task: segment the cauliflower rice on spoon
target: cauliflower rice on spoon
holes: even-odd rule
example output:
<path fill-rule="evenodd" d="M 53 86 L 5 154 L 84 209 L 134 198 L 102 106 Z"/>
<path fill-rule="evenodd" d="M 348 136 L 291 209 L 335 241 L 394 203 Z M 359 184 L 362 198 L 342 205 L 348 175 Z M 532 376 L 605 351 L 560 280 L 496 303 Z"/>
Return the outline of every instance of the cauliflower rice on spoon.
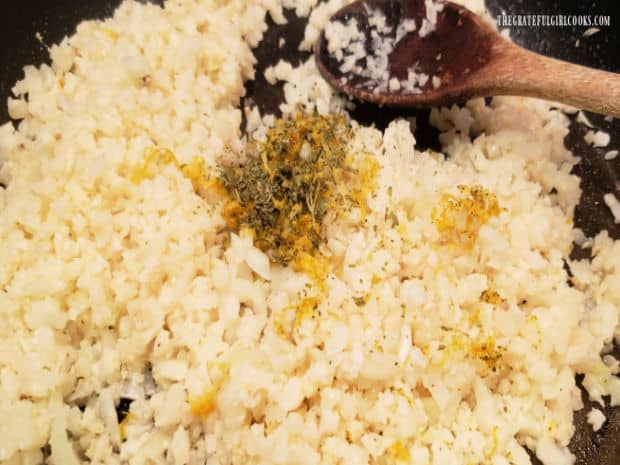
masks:
<path fill-rule="evenodd" d="M 354 123 L 347 149 L 354 172 L 371 174 L 358 206 L 346 214 L 325 216 L 320 252 L 328 271 L 320 283 L 310 273 L 273 263 L 248 232 L 227 229 L 223 195 L 201 195 L 191 168 L 197 159 L 206 175 L 217 176 L 219 162 L 245 150 L 239 103 L 255 63 L 251 50 L 266 31 L 265 13 L 282 22 L 282 5 L 310 15 L 303 47 L 309 48 L 328 18 L 347 1 L 237 0 L 226 2 L 168 1 L 164 7 L 125 1 L 109 20 L 82 22 L 74 36 L 51 48 L 52 66 L 27 67 L 9 102 L 10 115 L 20 122 L 0 127 L 0 219 L 0 417 L 0 462 L 11 464 L 271 464 L 530 464 L 527 447 L 546 465 L 573 464 L 574 458 L 566 447 L 574 432 L 573 411 L 583 406 L 574 375 L 584 373 L 584 385 L 595 401 L 610 394 L 612 406 L 620 404 L 620 386 L 615 359 L 601 356 L 617 335 L 620 303 L 620 244 L 603 231 L 592 242 L 592 261 L 569 260 L 574 237 L 572 214 L 580 196 L 579 179 L 569 173 L 578 160 L 563 146 L 569 120 L 545 102 L 519 98 L 495 98 L 490 106 L 478 99 L 461 108 L 432 110 L 431 122 L 440 129 L 445 154 L 417 150 L 408 122 L 395 120 L 384 132 Z M 347 109 L 309 61 L 295 68 L 283 63 L 268 71 L 270 79 L 285 81 L 284 117 L 294 117 L 299 109 L 322 116 Z M 134 176 L 154 149 L 176 160 Z M 268 133 L 257 110 L 249 113 L 248 128 L 262 139 Z M 307 291 L 317 298 L 310 312 L 302 305 Z M 478 13 L 485 14 L 482 2 L 463 2 Z M 116 413 L 121 399 L 132 400 L 127 412 Z"/>

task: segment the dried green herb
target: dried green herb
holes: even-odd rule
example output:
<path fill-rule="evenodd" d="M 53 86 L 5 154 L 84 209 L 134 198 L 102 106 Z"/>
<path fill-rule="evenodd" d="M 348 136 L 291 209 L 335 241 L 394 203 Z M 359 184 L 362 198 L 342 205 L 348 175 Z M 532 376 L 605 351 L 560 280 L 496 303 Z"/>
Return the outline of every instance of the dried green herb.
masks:
<path fill-rule="evenodd" d="M 328 210 L 344 199 L 338 187 L 342 184 L 346 171 L 346 148 L 351 136 L 351 129 L 343 115 L 320 116 L 299 114 L 293 119 L 280 119 L 267 133 L 265 141 L 250 144 L 243 165 L 221 167 L 220 180 L 230 197 L 224 209 L 224 216 L 229 227 L 236 230 L 245 227 L 252 229 L 255 235 L 255 243 L 274 260 L 282 264 L 288 264 L 298 260 L 303 254 L 314 255 L 321 241 L 321 224 Z"/>

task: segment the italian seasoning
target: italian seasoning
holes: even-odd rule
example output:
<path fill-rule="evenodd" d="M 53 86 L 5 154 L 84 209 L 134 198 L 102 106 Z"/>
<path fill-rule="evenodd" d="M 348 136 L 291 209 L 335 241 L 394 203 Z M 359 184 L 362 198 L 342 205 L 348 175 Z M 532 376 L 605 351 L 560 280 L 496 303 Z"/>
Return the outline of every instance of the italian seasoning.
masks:
<path fill-rule="evenodd" d="M 296 264 L 315 256 L 321 241 L 321 224 L 328 211 L 337 208 L 345 199 L 345 189 L 340 189 L 351 169 L 347 167 L 347 148 L 352 131 L 344 116 L 340 115 L 323 116 L 298 114 L 294 119 L 279 119 L 273 128 L 268 129 L 265 141 L 250 143 L 245 161 L 237 166 L 220 167 L 220 180 L 229 195 L 223 214 L 229 228 L 236 230 L 247 228 L 252 229 L 256 245 L 269 255 L 271 259 L 283 265 Z"/>

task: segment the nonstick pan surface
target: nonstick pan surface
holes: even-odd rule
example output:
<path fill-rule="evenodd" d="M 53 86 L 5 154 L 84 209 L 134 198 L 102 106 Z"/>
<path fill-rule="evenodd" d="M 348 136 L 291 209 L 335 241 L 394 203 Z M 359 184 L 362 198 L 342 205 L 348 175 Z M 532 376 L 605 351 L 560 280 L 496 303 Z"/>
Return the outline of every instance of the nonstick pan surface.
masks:
<path fill-rule="evenodd" d="M 86 1 L 64 0 L 4 0 L 0 28 L 0 125 L 9 120 L 6 109 L 6 100 L 14 83 L 23 76 L 22 67 L 28 64 L 38 64 L 49 61 L 45 44 L 52 45 L 73 32 L 81 20 L 101 18 L 111 15 L 121 1 L 115 0 L 90 0 Z M 615 14 L 617 0 L 584 1 L 580 0 L 487 0 L 487 4 L 493 14 L 570 14 L 609 15 L 612 24 L 589 37 L 582 36 L 587 27 L 510 27 L 511 36 L 518 43 L 532 50 L 565 60 L 614 72 L 620 72 L 620 54 L 616 47 L 620 46 L 620 14 Z M 583 197 L 576 211 L 575 222 L 589 237 L 606 228 L 614 239 L 620 239 L 620 225 L 615 223 L 601 197 L 610 191 L 620 198 L 620 156 L 611 161 L 604 161 L 604 154 L 609 150 L 620 148 L 620 121 L 607 121 L 602 116 L 587 114 L 596 127 L 611 134 L 611 144 L 603 149 L 593 148 L 587 145 L 583 138 L 588 129 L 571 117 L 570 132 L 565 141 L 566 146 L 583 159 L 573 171 L 582 178 Z M 305 21 L 287 13 L 288 25 L 277 26 L 271 22 L 263 40 L 255 52 L 257 59 L 257 79 L 246 84 L 245 104 L 254 103 L 265 113 L 278 113 L 278 106 L 283 98 L 281 86 L 268 85 L 262 76 L 264 69 L 282 59 L 297 63 L 308 58 L 310 54 L 298 52 L 297 47 L 303 36 Z M 594 433 L 585 418 L 592 405 L 584 394 L 585 408 L 575 414 L 576 433 L 569 448 L 577 455 L 576 465 L 620 465 L 620 408 L 604 408 L 608 420 L 600 431 Z M 360 122 L 383 128 L 396 117 L 416 117 L 416 139 L 421 147 L 439 148 L 436 130 L 428 124 L 428 110 L 396 110 L 359 103 L 351 115 Z M 589 258 L 589 251 L 574 247 L 573 256 L 577 258 Z M 287 43 L 280 49 L 278 43 L 283 36 Z M 620 358 L 620 352 L 616 346 L 614 354 Z"/>

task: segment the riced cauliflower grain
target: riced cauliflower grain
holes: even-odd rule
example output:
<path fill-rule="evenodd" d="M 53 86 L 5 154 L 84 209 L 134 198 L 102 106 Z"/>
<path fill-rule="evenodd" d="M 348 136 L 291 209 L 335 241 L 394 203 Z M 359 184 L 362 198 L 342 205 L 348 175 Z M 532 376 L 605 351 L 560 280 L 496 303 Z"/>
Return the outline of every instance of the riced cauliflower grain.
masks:
<path fill-rule="evenodd" d="M 610 150 L 604 155 L 604 159 L 607 161 L 609 161 L 613 160 L 618 156 L 619 152 L 618 150 Z"/>
<path fill-rule="evenodd" d="M 603 131 L 595 131 L 591 130 L 586 133 L 584 138 L 587 143 L 596 147 L 605 147 L 609 145 L 610 139 L 610 135 Z"/>
<path fill-rule="evenodd" d="M 616 196 L 612 193 L 606 193 L 603 198 L 605 203 L 609 209 L 614 219 L 615 223 L 620 223 L 620 202 Z"/>
<path fill-rule="evenodd" d="M 593 408 L 589 413 L 588 411 L 587 418 L 588 422 L 592 427 L 593 431 L 599 431 L 602 427 L 605 422 L 606 422 L 606 418 L 603 412 L 599 409 Z"/>

